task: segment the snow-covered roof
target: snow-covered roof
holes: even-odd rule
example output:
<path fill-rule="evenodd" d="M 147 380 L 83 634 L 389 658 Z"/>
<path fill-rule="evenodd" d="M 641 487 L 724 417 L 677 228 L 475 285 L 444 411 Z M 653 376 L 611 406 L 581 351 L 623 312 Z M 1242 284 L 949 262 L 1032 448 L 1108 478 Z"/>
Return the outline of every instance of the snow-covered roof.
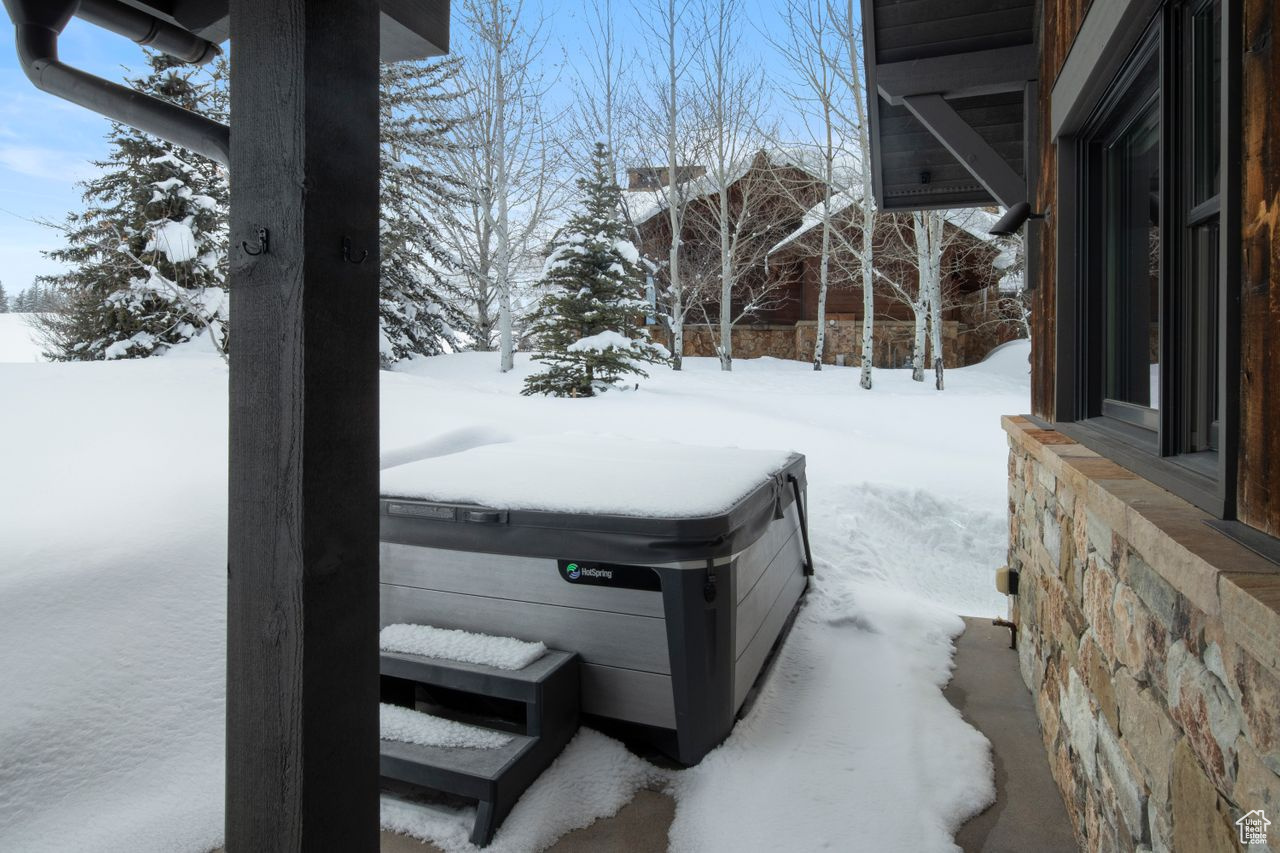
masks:
<path fill-rule="evenodd" d="M 1003 239 L 989 233 L 999 220 L 1000 216 L 980 208 L 960 208 L 942 211 L 944 220 L 955 227 L 965 231 L 975 238 L 983 242 L 993 243 Z"/>
<path fill-rule="evenodd" d="M 825 170 L 825 159 L 822 147 L 811 145 L 789 144 L 760 149 L 739 160 L 729 172 L 727 183 L 732 184 L 742 179 L 762 155 L 772 167 L 791 167 L 807 173 L 819 181 Z M 625 191 L 624 201 L 633 224 L 640 225 L 667 209 L 666 187 Z M 861 157 L 839 144 L 832 162 L 833 186 L 841 192 L 861 185 Z M 716 193 L 720 183 L 713 174 L 708 173 L 676 184 L 684 200 L 700 198 Z"/>
<path fill-rule="evenodd" d="M 822 223 L 823 219 L 823 205 L 821 202 L 804 213 L 800 224 L 796 229 L 770 248 L 766 256 L 770 256 L 791 244 Z M 829 216 L 835 216 L 847 209 L 859 199 L 861 194 L 850 190 L 844 190 L 831 195 Z"/>
<path fill-rule="evenodd" d="M 999 245 L 1003 239 L 988 233 L 999 219 L 997 215 L 979 208 L 946 210 L 942 212 L 945 221 L 980 241 Z M 822 223 L 823 219 L 822 202 L 805 211 L 800 225 L 771 248 L 766 255 L 770 256 L 791 244 Z M 860 194 L 851 188 L 832 194 L 830 216 L 837 216 L 860 198 Z M 1014 263 L 1012 255 L 1006 250 L 997 257 L 994 264 L 998 269 L 1006 269 Z"/>

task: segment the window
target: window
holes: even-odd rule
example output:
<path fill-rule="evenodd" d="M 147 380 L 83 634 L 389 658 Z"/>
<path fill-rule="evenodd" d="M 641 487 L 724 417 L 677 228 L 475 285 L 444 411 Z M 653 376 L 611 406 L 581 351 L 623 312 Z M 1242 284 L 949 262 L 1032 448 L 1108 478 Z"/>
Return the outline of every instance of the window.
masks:
<path fill-rule="evenodd" d="M 1099 373 L 1095 378 L 1096 412 L 1151 431 L 1157 430 L 1160 393 L 1161 225 L 1161 114 L 1159 98 L 1159 56 L 1150 43 L 1134 68 L 1131 79 L 1095 133 L 1090 155 L 1100 188 L 1097 195 L 1095 282 L 1098 320 Z"/>
<path fill-rule="evenodd" d="M 1088 436 L 1116 451 L 1108 454 L 1202 505 L 1223 502 L 1222 467 L 1218 459 L 1222 391 L 1219 379 L 1224 350 L 1221 331 L 1222 161 L 1221 155 L 1223 82 L 1221 0 L 1172 0 L 1163 4 L 1075 137 L 1073 160 L 1078 185 L 1074 206 L 1077 283 L 1075 297 L 1075 420 Z M 1171 485 L 1171 479 L 1190 485 L 1188 490 Z"/>
<path fill-rule="evenodd" d="M 1186 6 L 1184 53 L 1186 75 L 1182 91 L 1187 92 L 1183 136 L 1189 148 L 1184 159 L 1188 169 L 1181 201 L 1184 237 L 1179 338 L 1187 343 L 1180 353 L 1184 410 L 1176 427 L 1175 450 L 1183 454 L 1218 451 L 1218 374 L 1219 226 L 1221 169 L 1220 146 L 1221 108 L 1221 8 L 1217 0 L 1203 0 Z"/>

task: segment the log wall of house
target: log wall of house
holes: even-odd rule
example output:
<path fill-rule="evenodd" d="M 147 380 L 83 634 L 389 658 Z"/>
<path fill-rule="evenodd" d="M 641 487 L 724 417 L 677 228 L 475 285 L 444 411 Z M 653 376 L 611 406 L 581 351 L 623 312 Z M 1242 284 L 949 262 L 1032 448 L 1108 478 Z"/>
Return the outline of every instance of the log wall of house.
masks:
<path fill-rule="evenodd" d="M 1242 251 L 1240 281 L 1240 397 L 1237 513 L 1240 520 L 1270 535 L 1280 537 L 1280 432 L 1271 427 L 1280 419 L 1280 291 L 1272 285 L 1273 270 L 1280 270 L 1280 112 L 1275 105 L 1275 93 L 1280 87 L 1280 54 L 1276 42 L 1277 7 L 1274 0 L 1242 0 L 1242 111 L 1241 144 L 1243 188 L 1241 196 Z M 1041 418 L 1055 420 L 1056 227 L 1053 218 L 1039 225 L 1040 250 L 1035 269 L 1038 275 L 1032 299 L 1032 412 Z M 1041 19 L 1040 128 L 1048 128 L 1053 87 L 1090 5 L 1089 0 L 1045 0 Z M 1040 135 L 1040 178 L 1036 197 L 1037 209 L 1053 209 L 1056 199 L 1057 148 L 1046 132 Z"/>
<path fill-rule="evenodd" d="M 1242 119 L 1243 161 L 1241 291 L 1240 295 L 1241 343 L 1240 429 L 1237 509 L 1240 520 L 1273 536 L 1280 536 L 1280 431 L 1274 428 L 1280 420 L 1280 282 L 1271 281 L 1280 269 L 1280 111 L 1275 96 L 1280 87 L 1280 52 L 1276 29 L 1279 13 L 1274 0 L 1245 0 L 1243 20 Z"/>
<path fill-rule="evenodd" d="M 1040 248 L 1036 269 L 1035 290 L 1031 293 L 1032 313 L 1031 326 L 1032 348 L 1032 412 L 1038 416 L 1050 420 L 1055 419 L 1055 377 L 1056 221 L 1051 217 L 1039 224 Z M 1050 127 L 1051 92 L 1090 5 L 1090 0 L 1043 0 L 1040 37 L 1041 61 L 1039 72 L 1038 125 L 1042 130 Z M 1040 134 L 1040 165 L 1035 210 L 1052 209 L 1056 200 L 1056 179 L 1057 167 L 1056 146 L 1047 131 Z"/>

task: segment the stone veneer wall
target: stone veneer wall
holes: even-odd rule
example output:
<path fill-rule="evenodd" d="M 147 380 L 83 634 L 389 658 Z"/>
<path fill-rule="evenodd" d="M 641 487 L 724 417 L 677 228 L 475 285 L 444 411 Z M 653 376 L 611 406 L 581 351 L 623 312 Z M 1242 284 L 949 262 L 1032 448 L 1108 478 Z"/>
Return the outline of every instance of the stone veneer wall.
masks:
<path fill-rule="evenodd" d="M 1260 808 L 1272 822 L 1269 851 L 1280 849 L 1280 568 L 1203 524 L 1208 515 L 1055 431 L 1042 429 L 1023 417 L 1002 420 L 1009 437 L 1010 566 L 1019 571 L 1019 595 L 1010 599 L 1011 617 L 1017 622 L 1021 673 L 1034 696 L 1052 773 L 1063 795 L 1081 847 L 1091 851 L 1240 851 L 1235 820 Z"/>
<path fill-rule="evenodd" d="M 811 361 L 815 343 L 816 321 L 799 321 L 793 324 L 739 325 L 732 330 L 734 358 L 771 357 L 790 360 Z M 914 339 L 914 323 L 909 321 L 876 320 L 875 361 L 881 367 L 908 367 Z M 824 363 L 835 364 L 838 356 L 843 356 L 848 366 L 860 364 L 862 325 L 860 320 L 833 319 L 829 321 L 824 342 Z M 943 321 L 944 362 L 947 368 L 962 367 L 985 356 L 990 349 L 980 352 L 973 346 L 972 335 L 964 331 L 958 321 Z M 717 330 L 703 324 L 685 324 L 684 355 L 714 357 Z M 649 326 L 651 338 L 667 347 L 671 345 L 670 336 L 665 330 Z"/>

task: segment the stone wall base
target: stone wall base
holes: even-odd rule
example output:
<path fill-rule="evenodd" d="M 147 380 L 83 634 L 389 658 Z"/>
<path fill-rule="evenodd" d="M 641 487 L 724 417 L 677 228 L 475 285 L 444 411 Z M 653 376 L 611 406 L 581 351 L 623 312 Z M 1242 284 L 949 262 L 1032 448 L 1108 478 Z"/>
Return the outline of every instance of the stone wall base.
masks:
<path fill-rule="evenodd" d="M 1019 572 L 1019 595 L 1010 598 L 1011 616 L 1019 625 L 1019 661 L 1024 680 L 1033 694 L 1051 767 L 1082 847 L 1090 851 L 1240 851 L 1280 853 L 1280 568 L 1203 524 L 1208 515 L 1056 432 L 1017 417 L 1003 419 L 1009 438 L 1010 566 Z M 1241 847 L 1236 821 L 1259 809 L 1273 822 L 1268 845 Z"/>
<path fill-rule="evenodd" d="M 748 325 L 734 327 L 732 332 L 733 354 L 739 358 L 771 357 L 809 362 L 813 360 L 817 329 L 817 321 L 800 321 L 794 324 Z M 875 325 L 873 366 L 881 368 L 910 368 L 915 332 L 913 321 L 877 320 Z M 994 345 L 1003 342 L 986 333 L 974 332 L 958 321 L 943 321 L 944 365 L 949 369 L 981 361 Z M 828 364 L 861 365 L 862 324 L 860 319 L 840 316 L 827 320 L 824 339 L 823 362 Z M 703 324 L 687 324 L 684 330 L 684 355 L 715 357 L 719 329 Z M 665 330 L 649 327 L 652 338 L 670 348 L 670 336 Z M 927 351 L 926 358 L 931 362 L 932 356 Z"/>

